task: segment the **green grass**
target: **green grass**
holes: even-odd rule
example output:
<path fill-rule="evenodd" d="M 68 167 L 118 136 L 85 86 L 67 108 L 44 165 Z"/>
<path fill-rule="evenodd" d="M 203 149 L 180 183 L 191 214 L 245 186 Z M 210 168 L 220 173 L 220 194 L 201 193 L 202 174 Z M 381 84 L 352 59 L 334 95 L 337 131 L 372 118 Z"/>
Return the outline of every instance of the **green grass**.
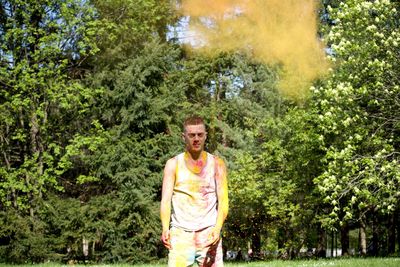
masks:
<path fill-rule="evenodd" d="M 369 258 L 367 259 L 332 259 L 310 260 L 288 261 L 279 261 L 279 260 L 260 262 L 256 262 L 247 264 L 245 263 L 227 263 L 226 266 L 229 267 L 237 267 L 241 266 L 252 267 L 316 267 L 320 266 L 339 267 L 400 267 L 400 258 Z"/>
<path fill-rule="evenodd" d="M 332 259 L 310 260 L 286 261 L 275 260 L 269 261 L 243 263 L 229 262 L 225 262 L 225 267 L 241 267 L 239 266 L 248 267 L 317 267 L 321 266 L 338 267 L 400 267 L 400 258 L 368 258 L 364 259 L 358 258 L 354 258 L 352 259 Z M 166 267 L 168 264 L 144 264 L 132 265 L 126 264 L 94 265 L 90 264 L 86 265 L 81 264 L 73 265 L 64 265 L 53 263 L 47 263 L 45 264 L 30 264 L 20 265 L 4 264 L 0 264 L 0 267 L 66 267 L 70 266 L 77 267 Z"/>

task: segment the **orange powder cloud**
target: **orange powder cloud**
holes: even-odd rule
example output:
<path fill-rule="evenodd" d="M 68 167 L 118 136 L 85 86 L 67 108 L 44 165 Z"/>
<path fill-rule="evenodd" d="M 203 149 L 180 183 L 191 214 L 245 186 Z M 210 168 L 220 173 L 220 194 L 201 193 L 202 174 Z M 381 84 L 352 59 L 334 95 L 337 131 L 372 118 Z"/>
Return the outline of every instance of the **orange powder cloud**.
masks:
<path fill-rule="evenodd" d="M 222 51 L 233 51 L 240 50 L 249 51 L 257 59 L 267 64 L 281 64 L 282 70 L 279 87 L 285 94 L 296 97 L 302 97 L 309 87 L 314 79 L 325 73 L 328 68 L 323 49 L 323 45 L 317 38 L 316 0 L 183 0 L 181 8 L 184 15 L 190 16 L 190 26 L 202 43 L 197 49 L 211 54 Z"/>

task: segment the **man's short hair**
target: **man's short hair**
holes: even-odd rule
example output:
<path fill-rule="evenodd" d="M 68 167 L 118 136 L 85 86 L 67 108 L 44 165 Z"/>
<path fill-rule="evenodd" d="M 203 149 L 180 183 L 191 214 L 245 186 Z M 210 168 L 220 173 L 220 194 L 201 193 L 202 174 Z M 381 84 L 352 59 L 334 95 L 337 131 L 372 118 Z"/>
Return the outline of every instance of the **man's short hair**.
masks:
<path fill-rule="evenodd" d="M 198 125 L 202 124 L 205 125 L 203 118 L 197 115 L 193 115 L 186 118 L 183 124 L 183 129 L 185 132 L 186 126 L 191 125 Z"/>

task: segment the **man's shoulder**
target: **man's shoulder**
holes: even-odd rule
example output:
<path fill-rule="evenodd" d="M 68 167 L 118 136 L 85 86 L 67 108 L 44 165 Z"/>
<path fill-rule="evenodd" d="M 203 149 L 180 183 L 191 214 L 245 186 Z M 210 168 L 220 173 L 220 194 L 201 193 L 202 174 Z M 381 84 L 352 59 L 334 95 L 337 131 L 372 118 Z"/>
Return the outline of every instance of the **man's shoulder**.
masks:
<path fill-rule="evenodd" d="M 176 162 L 177 158 L 176 160 L 176 157 L 171 157 L 173 158 L 168 159 L 166 163 L 166 165 L 172 164 L 172 163 Z"/>
<path fill-rule="evenodd" d="M 212 157 L 216 160 L 221 160 L 223 159 L 219 156 L 215 154 L 209 153 L 211 152 L 206 152 L 210 158 L 211 157 Z"/>
<path fill-rule="evenodd" d="M 207 152 L 209 156 L 209 157 L 213 158 L 215 163 L 221 166 L 225 166 L 225 162 L 220 156 Z"/>
<path fill-rule="evenodd" d="M 177 162 L 178 158 L 182 157 L 184 154 L 184 152 L 183 152 L 181 153 L 180 153 L 168 159 L 166 164 L 170 164 L 175 163 Z"/>
<path fill-rule="evenodd" d="M 169 159 L 170 160 L 176 160 L 183 157 L 185 153 L 186 152 L 182 152 Z"/>
<path fill-rule="evenodd" d="M 164 169 L 164 173 L 166 174 L 173 175 L 175 172 L 177 164 L 177 160 L 176 157 L 171 157 L 173 158 L 168 159 L 165 165 Z"/>

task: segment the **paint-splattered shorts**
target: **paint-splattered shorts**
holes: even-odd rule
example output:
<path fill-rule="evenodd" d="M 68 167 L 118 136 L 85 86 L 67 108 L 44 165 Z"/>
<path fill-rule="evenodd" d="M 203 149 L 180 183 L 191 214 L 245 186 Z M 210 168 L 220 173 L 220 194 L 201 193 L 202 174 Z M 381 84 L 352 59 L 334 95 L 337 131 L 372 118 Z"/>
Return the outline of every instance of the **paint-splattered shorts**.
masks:
<path fill-rule="evenodd" d="M 205 247 L 210 231 L 214 228 L 210 227 L 200 231 L 187 231 L 174 227 L 170 228 L 171 248 L 169 251 L 168 267 L 181 267 L 192 266 L 196 262 L 201 267 L 223 267 L 223 262 L 222 239 L 221 239 L 214 245 Z"/>

